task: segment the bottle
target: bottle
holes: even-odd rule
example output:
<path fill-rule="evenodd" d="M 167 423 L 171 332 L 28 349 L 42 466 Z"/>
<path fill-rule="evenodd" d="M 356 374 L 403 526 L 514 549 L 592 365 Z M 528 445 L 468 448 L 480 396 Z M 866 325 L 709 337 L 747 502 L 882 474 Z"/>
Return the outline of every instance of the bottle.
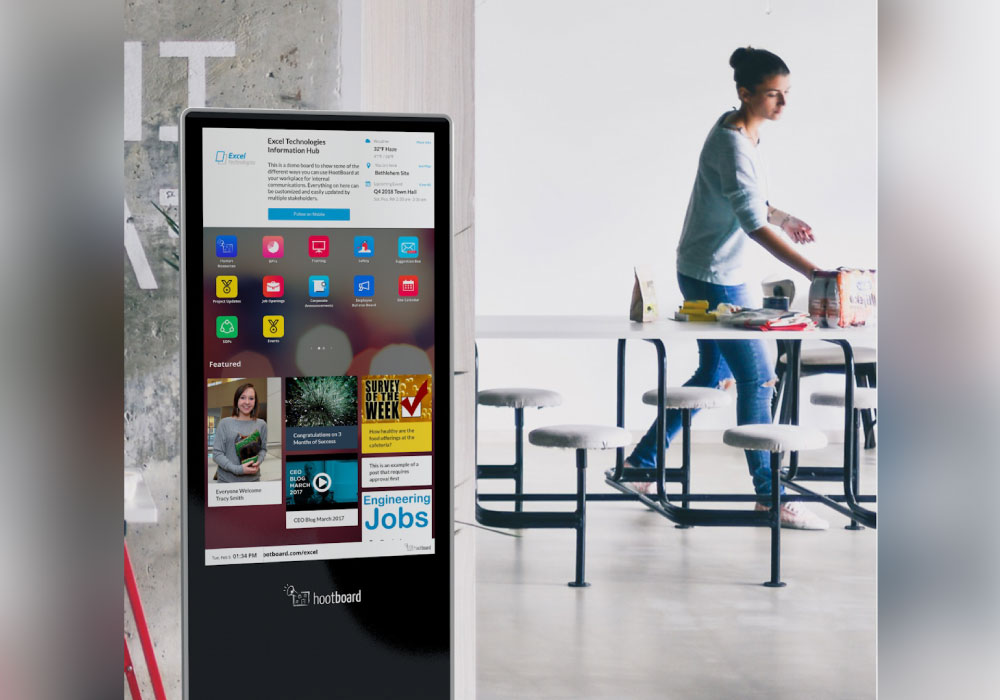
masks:
<path fill-rule="evenodd" d="M 830 300 L 830 287 L 836 287 L 837 271 L 816 271 L 809 289 L 808 306 L 808 314 L 817 327 L 827 327 L 829 299 Z M 839 303 L 836 310 L 839 316 Z"/>

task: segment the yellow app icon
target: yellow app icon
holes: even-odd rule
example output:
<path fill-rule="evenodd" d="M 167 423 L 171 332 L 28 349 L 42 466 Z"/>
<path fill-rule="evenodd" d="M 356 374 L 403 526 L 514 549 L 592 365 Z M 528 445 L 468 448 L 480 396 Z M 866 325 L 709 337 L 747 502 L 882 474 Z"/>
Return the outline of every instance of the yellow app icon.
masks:
<path fill-rule="evenodd" d="M 282 338 L 284 335 L 284 317 L 279 315 L 273 316 L 263 316 L 263 336 L 269 338 Z"/>
<path fill-rule="evenodd" d="M 216 296 L 219 298 L 233 298 L 237 297 L 237 276 L 216 276 Z"/>

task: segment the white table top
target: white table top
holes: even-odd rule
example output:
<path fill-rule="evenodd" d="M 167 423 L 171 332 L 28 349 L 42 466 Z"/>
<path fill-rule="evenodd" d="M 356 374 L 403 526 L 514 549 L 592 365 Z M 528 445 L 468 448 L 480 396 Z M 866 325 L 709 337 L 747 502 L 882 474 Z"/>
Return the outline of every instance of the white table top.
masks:
<path fill-rule="evenodd" d="M 852 346 L 877 346 L 877 328 L 819 329 L 808 331 L 763 331 L 730 327 L 716 322 L 679 322 L 672 319 L 662 319 L 649 323 L 631 322 L 625 314 L 621 316 L 537 315 L 476 316 L 475 339 L 660 339 L 664 340 L 693 339 L 751 339 L 848 340 Z"/>

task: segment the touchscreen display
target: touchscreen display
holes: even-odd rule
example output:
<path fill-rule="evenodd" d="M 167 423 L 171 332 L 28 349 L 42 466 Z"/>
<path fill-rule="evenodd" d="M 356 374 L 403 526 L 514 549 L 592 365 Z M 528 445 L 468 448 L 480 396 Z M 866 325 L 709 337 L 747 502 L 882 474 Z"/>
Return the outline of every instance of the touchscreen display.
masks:
<path fill-rule="evenodd" d="M 435 450 L 448 431 L 439 429 L 434 410 L 439 372 L 435 366 L 435 187 L 448 185 L 435 182 L 435 144 L 432 132 L 210 127 L 202 128 L 202 359 L 189 367 L 202 367 L 203 411 L 204 565 L 215 565 L 432 555 L 441 529 L 433 514 L 441 485 L 435 482 Z"/>

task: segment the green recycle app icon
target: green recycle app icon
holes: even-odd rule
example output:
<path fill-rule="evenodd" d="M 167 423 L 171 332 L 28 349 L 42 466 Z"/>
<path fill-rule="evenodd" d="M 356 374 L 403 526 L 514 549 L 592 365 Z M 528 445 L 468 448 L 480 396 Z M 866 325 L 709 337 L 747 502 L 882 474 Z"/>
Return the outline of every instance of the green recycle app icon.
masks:
<path fill-rule="evenodd" d="M 236 338 L 238 333 L 238 320 L 236 316 L 218 316 L 216 323 L 217 338 Z"/>

